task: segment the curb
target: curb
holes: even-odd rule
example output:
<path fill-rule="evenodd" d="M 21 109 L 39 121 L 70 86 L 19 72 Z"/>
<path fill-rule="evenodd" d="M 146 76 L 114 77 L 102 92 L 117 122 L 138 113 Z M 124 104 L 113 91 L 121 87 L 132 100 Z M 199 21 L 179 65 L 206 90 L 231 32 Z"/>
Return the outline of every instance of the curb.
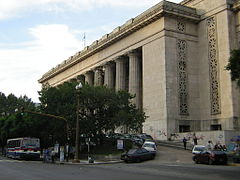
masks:
<path fill-rule="evenodd" d="M 239 166 L 240 168 L 240 164 L 238 163 L 230 163 L 226 165 L 229 166 Z"/>
<path fill-rule="evenodd" d="M 90 163 L 87 161 L 82 160 L 81 162 L 81 159 L 79 163 L 71 162 L 62 162 L 62 163 L 58 161 L 56 162 L 55 163 L 55 164 L 66 165 L 94 165 L 109 164 L 114 164 L 121 163 L 125 162 L 121 160 L 117 161 L 112 161 L 102 162 L 98 162 Z"/>

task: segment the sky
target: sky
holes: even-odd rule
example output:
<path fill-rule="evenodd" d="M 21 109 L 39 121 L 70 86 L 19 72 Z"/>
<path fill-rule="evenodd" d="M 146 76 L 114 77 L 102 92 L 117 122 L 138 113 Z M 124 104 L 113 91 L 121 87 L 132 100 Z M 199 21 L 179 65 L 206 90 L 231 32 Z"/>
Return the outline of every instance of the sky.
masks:
<path fill-rule="evenodd" d="M 128 20 L 135 17 L 149 8 L 160 2 L 162 0 L 0 0 L 0 91 L 7 96 L 11 93 L 18 97 L 25 95 L 34 102 L 39 102 L 38 93 L 41 89 L 41 85 L 38 82 L 42 75 L 68 58 L 84 48 L 84 33 L 86 39 L 85 44 L 89 45 L 94 41 L 99 39 L 104 35 L 110 32 L 117 27 L 123 24 Z M 181 0 L 168 0 L 177 3 L 181 2 Z"/>

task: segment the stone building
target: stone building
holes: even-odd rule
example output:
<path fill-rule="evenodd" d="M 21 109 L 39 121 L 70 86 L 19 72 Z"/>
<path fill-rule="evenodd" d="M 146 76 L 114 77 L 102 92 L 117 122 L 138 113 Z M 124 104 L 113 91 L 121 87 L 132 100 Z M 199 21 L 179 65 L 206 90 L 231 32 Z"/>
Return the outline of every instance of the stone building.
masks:
<path fill-rule="evenodd" d="M 124 24 L 116 28 L 110 33 L 105 35 L 88 46 L 82 51 L 78 52 L 42 76 L 39 82 L 43 85 L 47 83 L 53 87 L 71 79 L 81 76 L 86 83 L 93 85 L 105 85 L 116 90 L 123 89 L 128 91 L 136 96 L 134 100 L 138 108 L 143 108 L 149 117 L 143 125 L 143 132 L 150 134 L 156 139 L 165 140 L 172 136 L 179 137 L 186 132 L 196 132 L 199 137 L 208 136 L 208 138 L 215 136 L 221 140 L 220 136 L 229 140 L 231 136 L 239 134 L 240 126 L 239 90 L 231 80 L 230 73 L 225 70 L 231 50 L 240 48 L 240 0 L 185 0 L 178 4 L 162 1 L 134 18 L 130 19 Z"/>

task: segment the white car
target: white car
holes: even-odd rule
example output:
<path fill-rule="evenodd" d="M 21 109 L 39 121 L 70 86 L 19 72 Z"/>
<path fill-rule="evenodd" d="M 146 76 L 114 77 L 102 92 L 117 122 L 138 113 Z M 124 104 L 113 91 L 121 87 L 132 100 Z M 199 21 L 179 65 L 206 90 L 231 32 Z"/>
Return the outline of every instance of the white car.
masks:
<path fill-rule="evenodd" d="M 206 146 L 202 145 L 195 145 L 192 150 L 192 154 L 198 154 L 203 151 L 206 150 Z"/>
<path fill-rule="evenodd" d="M 157 150 L 157 148 L 155 142 L 149 141 L 145 141 L 142 146 L 142 147 L 151 152 L 156 152 Z"/>

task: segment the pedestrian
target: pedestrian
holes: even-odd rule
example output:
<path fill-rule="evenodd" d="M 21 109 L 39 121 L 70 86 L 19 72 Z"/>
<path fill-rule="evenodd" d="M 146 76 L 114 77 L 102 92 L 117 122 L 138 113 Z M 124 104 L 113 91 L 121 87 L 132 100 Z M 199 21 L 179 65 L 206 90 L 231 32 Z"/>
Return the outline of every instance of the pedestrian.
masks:
<path fill-rule="evenodd" d="M 187 140 L 184 136 L 183 141 L 184 148 L 186 151 Z"/>
<path fill-rule="evenodd" d="M 54 163 L 55 163 L 55 153 L 54 148 L 51 148 L 50 154 L 51 156 L 51 162 Z"/>
<path fill-rule="evenodd" d="M 197 145 L 198 144 L 197 140 L 198 142 L 198 137 L 197 139 L 195 132 L 193 135 L 193 139 L 194 145 Z"/>
<path fill-rule="evenodd" d="M 46 163 L 46 149 L 43 149 L 43 162 Z"/>
<path fill-rule="evenodd" d="M 214 145 L 213 145 L 212 141 L 209 140 L 206 146 L 207 150 L 213 150 L 214 149 Z"/>

